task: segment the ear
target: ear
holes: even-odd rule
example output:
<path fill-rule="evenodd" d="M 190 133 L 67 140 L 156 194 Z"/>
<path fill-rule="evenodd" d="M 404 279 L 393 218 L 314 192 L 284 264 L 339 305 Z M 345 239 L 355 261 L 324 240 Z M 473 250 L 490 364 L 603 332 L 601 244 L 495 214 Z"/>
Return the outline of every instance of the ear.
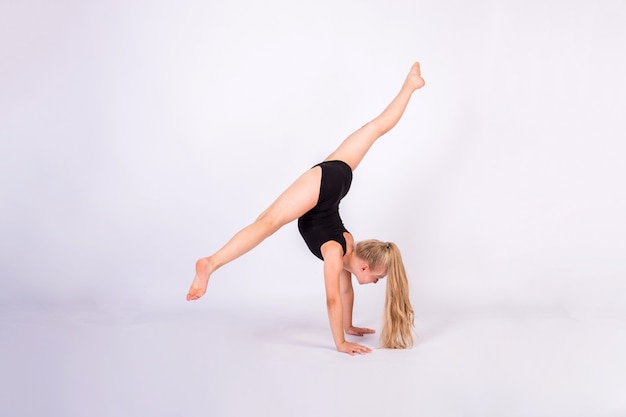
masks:
<path fill-rule="evenodd" d="M 369 265 L 365 262 L 363 262 L 360 266 L 360 270 L 363 272 L 369 269 Z"/>

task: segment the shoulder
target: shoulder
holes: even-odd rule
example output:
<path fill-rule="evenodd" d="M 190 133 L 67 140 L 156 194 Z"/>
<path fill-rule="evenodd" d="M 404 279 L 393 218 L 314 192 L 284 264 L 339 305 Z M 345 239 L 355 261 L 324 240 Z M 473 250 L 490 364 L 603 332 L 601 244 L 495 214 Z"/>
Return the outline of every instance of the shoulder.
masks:
<path fill-rule="evenodd" d="M 331 240 L 324 243 L 320 248 L 323 258 L 325 264 L 336 264 L 343 265 L 343 248 L 341 244 L 333 240 Z"/>

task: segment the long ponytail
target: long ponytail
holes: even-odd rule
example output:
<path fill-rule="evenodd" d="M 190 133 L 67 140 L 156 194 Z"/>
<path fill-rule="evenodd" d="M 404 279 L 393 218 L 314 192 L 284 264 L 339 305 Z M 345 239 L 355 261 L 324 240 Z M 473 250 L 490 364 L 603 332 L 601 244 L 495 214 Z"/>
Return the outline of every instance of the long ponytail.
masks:
<path fill-rule="evenodd" d="M 390 242 L 388 245 L 391 255 L 387 273 L 387 280 L 383 327 L 381 334 L 381 342 L 383 347 L 394 349 L 403 349 L 413 346 L 414 311 L 409 298 L 409 289 L 407 277 L 399 249 L 395 244 Z"/>
<path fill-rule="evenodd" d="M 367 262 L 371 268 L 376 268 L 381 265 L 387 265 L 387 282 L 383 321 L 383 327 L 380 339 L 383 348 L 398 349 L 404 349 L 413 346 L 414 311 L 410 302 L 408 280 L 398 246 L 391 242 L 383 242 L 376 240 L 360 241 L 356 246 L 356 252 L 359 257 Z"/>

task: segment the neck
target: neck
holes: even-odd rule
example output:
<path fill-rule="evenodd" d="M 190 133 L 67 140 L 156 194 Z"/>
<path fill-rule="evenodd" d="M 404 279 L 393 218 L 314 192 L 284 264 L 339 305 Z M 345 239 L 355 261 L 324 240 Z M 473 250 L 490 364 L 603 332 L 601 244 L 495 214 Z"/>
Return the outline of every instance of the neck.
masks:
<path fill-rule="evenodd" d="M 343 269 L 353 274 L 354 274 L 354 270 L 353 265 L 355 257 L 354 255 L 354 251 L 352 251 L 348 253 L 343 257 Z"/>

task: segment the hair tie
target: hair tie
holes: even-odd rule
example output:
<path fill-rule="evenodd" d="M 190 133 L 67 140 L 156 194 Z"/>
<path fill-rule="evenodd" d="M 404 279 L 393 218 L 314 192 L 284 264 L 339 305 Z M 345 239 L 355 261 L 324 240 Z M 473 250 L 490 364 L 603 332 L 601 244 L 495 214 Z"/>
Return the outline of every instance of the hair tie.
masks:
<path fill-rule="evenodd" d="M 390 247 L 390 246 L 389 242 L 386 242 L 386 249 L 389 249 Z"/>

